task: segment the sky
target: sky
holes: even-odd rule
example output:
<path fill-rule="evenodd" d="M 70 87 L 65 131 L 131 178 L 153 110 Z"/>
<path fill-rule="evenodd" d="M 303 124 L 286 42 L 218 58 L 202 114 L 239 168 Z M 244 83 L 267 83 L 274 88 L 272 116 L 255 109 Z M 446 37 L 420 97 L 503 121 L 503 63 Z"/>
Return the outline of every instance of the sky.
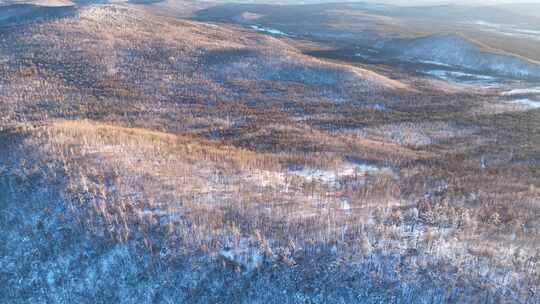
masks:
<path fill-rule="evenodd" d="M 511 0 L 364 0 L 364 2 L 381 3 L 400 5 L 423 5 L 446 4 L 474 5 L 502 4 L 513 3 L 539 3 L 540 5 L 540 0 L 525 0 L 521 1 Z M 362 0 L 357 1 L 362 2 Z"/>
<path fill-rule="evenodd" d="M 540 4 L 540 0 L 196 0 L 194 1 L 238 2 L 269 3 L 285 3 L 289 4 L 294 3 L 313 3 L 336 2 L 360 2 L 379 3 L 409 6 L 448 4 L 469 5 L 485 5 L 511 3 L 531 3 Z M 69 4 L 71 0 L 0 0 L 0 4 L 11 3 L 24 3 L 28 2 L 33 3 L 46 4 L 50 5 L 55 4 L 62 5 Z M 128 0 L 109 0 L 109 2 L 119 2 L 126 1 Z M 171 0 L 174 1 L 183 1 L 181 0 Z M 540 15 L 540 10 L 537 14 Z"/>
<path fill-rule="evenodd" d="M 426 5 L 452 4 L 465 5 L 486 5 L 516 3 L 533 3 L 540 4 L 540 0 L 497 0 L 341 0 L 343 2 L 362 2 L 379 3 L 409 6 Z M 298 2 L 303 2 L 307 3 L 312 2 L 340 2 L 340 0 L 302 0 L 298 0 Z M 294 0 L 283 0 L 283 2 L 297 2 Z M 266 2 L 263 0 L 251 0 L 254 2 Z M 274 1 L 269 2 L 276 2 L 276 0 L 272 0 Z"/>

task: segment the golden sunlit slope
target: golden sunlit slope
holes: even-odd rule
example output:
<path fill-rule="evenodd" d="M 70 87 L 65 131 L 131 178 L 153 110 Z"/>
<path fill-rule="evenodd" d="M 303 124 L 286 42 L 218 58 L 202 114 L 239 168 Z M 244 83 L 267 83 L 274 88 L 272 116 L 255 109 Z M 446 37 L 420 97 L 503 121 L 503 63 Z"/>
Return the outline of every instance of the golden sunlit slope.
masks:
<path fill-rule="evenodd" d="M 321 61 L 304 55 L 284 42 L 271 37 L 235 28 L 159 17 L 135 9 L 106 5 L 79 8 L 75 15 L 31 24 L 22 25 L 0 32 L 0 61 L 5 63 L 0 68 L 1 82 L 5 93 L 0 97 L 3 123 L 44 120 L 50 117 L 67 118 L 83 117 L 106 120 L 138 122 L 153 121 L 166 127 L 174 120 L 186 120 L 176 123 L 178 129 L 207 124 L 202 117 L 194 117 L 198 122 L 187 120 L 186 111 L 197 111 L 197 107 L 205 107 L 219 103 L 268 104 L 290 102 L 290 97 L 306 103 L 323 100 L 330 103 L 359 102 L 367 95 L 377 98 L 388 94 L 409 90 L 405 85 L 363 69 Z"/>
<path fill-rule="evenodd" d="M 521 267 L 534 261 L 538 239 L 534 232 L 537 190 L 525 182 L 538 180 L 524 165 L 513 164 L 513 171 L 489 158 L 489 169 L 483 170 L 469 156 L 455 155 L 443 145 L 435 145 L 430 153 L 416 152 L 393 143 L 354 136 L 338 140 L 317 132 L 301 131 L 323 143 L 340 145 L 334 153 L 259 153 L 225 145 L 218 141 L 87 121 L 58 121 L 42 125 L 20 125 L 0 132 L 0 211 L 0 233 L 4 240 L 0 265 L 8 273 L 0 290 L 8 288 L 20 299 L 43 300 L 46 293 L 24 292 L 29 289 L 46 290 L 55 285 L 72 298 L 78 298 L 80 288 L 93 292 L 95 297 L 106 298 L 131 289 L 123 285 L 113 291 L 99 286 L 119 281 L 120 274 L 142 289 L 138 275 L 146 274 L 157 287 L 168 279 L 158 275 L 166 267 L 185 283 L 186 275 L 197 265 L 195 273 L 210 274 L 217 285 L 234 275 L 244 291 L 247 283 L 260 282 L 271 295 L 280 289 L 273 277 L 279 275 L 283 284 L 294 282 L 295 286 L 320 286 L 320 279 L 295 279 L 307 271 L 318 276 L 325 273 L 324 285 L 340 284 L 350 276 L 362 275 L 362 282 L 370 282 L 376 273 L 387 283 L 399 268 L 400 278 L 407 278 L 407 288 L 414 289 L 428 281 L 432 292 L 440 293 L 449 281 L 459 287 L 459 298 L 465 301 L 481 299 L 487 287 L 497 299 L 506 299 L 508 293 L 520 293 L 536 286 L 535 274 Z M 166 296 L 204 303 L 210 296 L 236 298 L 229 290 L 197 292 L 206 289 L 202 286 Z M 35 254 L 47 262 L 33 265 L 29 275 L 43 279 L 21 285 L 19 277 L 35 259 Z M 351 283 L 351 300 L 366 284 Z M 136 292 L 123 296 L 124 301 L 137 302 L 142 295 Z M 505 294 L 496 294 L 502 279 L 506 279 Z M 266 293 L 251 285 L 248 290 L 264 298 Z M 445 277 L 444 283 L 429 280 L 431 276 Z M 479 287 L 469 283 L 485 279 L 486 285 Z M 520 200 L 514 200 L 511 209 L 507 205 L 518 192 Z M 144 266 L 149 261 L 160 261 L 149 269 Z M 482 273 L 470 272 L 471 268 L 484 269 Z M 190 278 L 204 285 L 204 278 Z M 401 287 L 394 286 L 392 292 L 401 292 Z M 379 295 L 377 288 L 369 296 Z M 362 159 L 381 159 L 368 162 Z"/>

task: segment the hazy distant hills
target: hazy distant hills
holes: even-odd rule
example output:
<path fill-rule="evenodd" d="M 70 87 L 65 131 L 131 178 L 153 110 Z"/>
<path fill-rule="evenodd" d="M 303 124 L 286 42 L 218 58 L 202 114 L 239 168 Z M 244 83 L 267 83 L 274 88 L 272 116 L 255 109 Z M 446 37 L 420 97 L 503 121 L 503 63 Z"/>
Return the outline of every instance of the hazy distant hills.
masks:
<path fill-rule="evenodd" d="M 414 18 L 423 18 L 438 19 L 442 21 L 482 21 L 503 24 L 524 24 L 533 27 L 540 26 L 540 15 L 530 13 L 535 11 L 539 8 L 539 4 L 523 4 L 521 5 L 479 6 L 468 6 L 450 5 L 432 6 L 410 7 L 389 7 L 373 10 L 375 12 L 390 16 Z"/>
<path fill-rule="evenodd" d="M 540 23 L 539 17 L 526 15 L 507 9 L 512 6 L 490 6 L 478 7 L 451 5 L 416 7 L 400 7 L 392 5 L 378 5 L 366 3 L 343 3 L 335 4 L 292 5 L 226 4 L 199 10 L 195 14 L 195 19 L 203 21 L 217 21 L 272 29 L 294 36 L 304 37 L 340 46 L 353 43 L 366 47 L 376 48 L 385 41 L 399 39 L 412 40 L 400 50 L 405 53 L 419 41 L 433 41 L 424 54 L 417 53 L 415 57 L 438 61 L 475 69 L 485 69 L 508 75 L 538 75 L 538 70 L 535 66 L 540 59 L 540 31 L 534 30 Z M 443 50 L 454 45 L 444 39 L 420 39 L 438 35 L 445 34 L 461 45 L 469 44 L 468 48 L 477 50 L 474 55 L 461 53 L 451 54 Z M 437 51 L 440 56 L 429 56 Z M 503 55 L 495 58 L 490 54 Z M 384 45 L 390 45 L 395 42 L 389 42 Z M 504 62 L 498 67 L 498 62 Z M 536 62 L 531 65 L 528 61 Z"/>
<path fill-rule="evenodd" d="M 307 2 L 306 9 L 312 9 L 309 7 L 324 8 L 328 8 L 332 7 L 338 9 L 362 10 L 366 12 L 390 17 L 411 18 L 424 18 L 437 19 L 447 21 L 476 21 L 481 20 L 486 22 L 490 22 L 504 24 L 526 24 L 531 27 L 540 26 L 540 16 L 536 13 L 540 8 L 540 4 L 536 3 L 498 4 L 499 5 L 490 4 L 466 5 L 453 3 L 449 4 L 432 5 L 429 1 L 420 6 L 416 3 L 412 2 L 407 2 L 408 6 L 402 6 L 394 2 L 386 4 L 377 4 L 366 2 L 347 2 L 337 3 L 337 1 L 329 1 L 326 3 L 323 1 Z M 189 1 L 152 0 L 0 0 L 0 5 L 18 4 L 25 3 L 53 6 L 70 5 L 77 4 L 81 5 L 94 4 L 117 3 L 117 4 L 124 3 L 146 5 L 158 4 L 166 6 L 173 6 L 177 3 L 188 2 L 193 3 Z M 267 4 L 276 4 L 276 2 L 269 1 L 269 2 L 262 1 L 254 2 L 250 1 L 246 3 L 255 6 Z M 216 3 L 242 3 L 242 1 L 213 1 Z M 287 5 L 296 5 L 295 1 L 286 2 Z M 212 1 L 203 3 L 211 3 Z"/>
<path fill-rule="evenodd" d="M 506 4 L 498 6 L 502 9 L 521 15 L 526 15 L 531 17 L 540 18 L 538 13 L 540 10 L 540 3 L 516 3 L 514 4 Z"/>

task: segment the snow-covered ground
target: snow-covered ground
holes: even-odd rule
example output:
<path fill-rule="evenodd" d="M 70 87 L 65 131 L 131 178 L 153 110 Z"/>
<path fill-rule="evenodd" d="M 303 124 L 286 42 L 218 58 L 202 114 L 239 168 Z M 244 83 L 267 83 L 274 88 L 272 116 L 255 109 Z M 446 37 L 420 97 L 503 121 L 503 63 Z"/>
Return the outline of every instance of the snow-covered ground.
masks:
<path fill-rule="evenodd" d="M 285 36 L 290 36 L 290 35 L 279 30 L 270 28 L 262 27 L 254 25 L 250 27 L 258 32 L 262 32 L 274 35 Z"/>
<path fill-rule="evenodd" d="M 361 53 L 356 53 L 355 56 L 361 59 L 366 60 L 372 59 L 370 58 L 372 57 L 365 54 Z"/>
<path fill-rule="evenodd" d="M 417 147 L 435 144 L 441 141 L 461 136 L 469 136 L 474 134 L 475 130 L 449 123 L 441 122 L 429 122 L 419 123 L 406 122 L 364 128 L 354 131 L 357 135 L 376 140 L 381 140 L 386 141 L 400 145 Z"/>
<path fill-rule="evenodd" d="M 536 40 L 540 40 L 540 31 L 536 30 L 519 27 L 515 25 L 509 24 L 500 24 L 487 22 L 480 20 L 472 22 L 473 24 L 478 26 L 481 30 L 489 32 L 495 32 L 498 34 L 506 36 L 517 37 L 531 39 Z"/>
<path fill-rule="evenodd" d="M 506 96 L 525 95 L 540 94 L 540 87 L 534 87 L 532 88 L 526 88 L 514 89 L 501 93 L 502 96 Z"/>
<path fill-rule="evenodd" d="M 474 75 L 497 75 L 501 77 L 507 77 L 520 78 L 527 77 L 531 78 L 536 77 L 540 77 L 540 65 L 524 60 L 518 57 L 486 52 L 475 43 L 458 35 L 450 34 L 437 34 L 413 39 L 394 39 L 378 42 L 376 47 L 387 52 L 396 59 L 403 61 L 410 62 L 424 63 L 428 62 L 449 65 L 456 69 L 461 68 L 464 74 L 470 73 Z M 468 75 L 454 75 L 457 76 L 470 76 Z"/>
<path fill-rule="evenodd" d="M 224 249 L 220 251 L 220 257 L 229 262 L 237 265 L 243 268 L 243 270 L 248 271 L 248 272 L 256 269 L 262 264 L 263 260 L 263 254 L 260 249 L 255 245 L 257 245 L 255 240 L 244 238 L 242 238 L 238 241 L 230 241 Z"/>
<path fill-rule="evenodd" d="M 504 102 L 504 104 L 509 105 L 514 108 L 516 107 L 521 110 L 527 110 L 536 109 L 540 108 L 540 87 L 530 86 L 532 87 L 521 87 L 507 90 L 500 93 L 500 95 L 509 99 Z"/>
<path fill-rule="evenodd" d="M 376 104 L 368 104 L 364 106 L 364 108 L 373 110 L 382 111 L 387 111 L 388 109 L 388 107 L 386 105 L 378 103 L 374 103 Z"/>
<path fill-rule="evenodd" d="M 540 108 L 540 101 L 533 100 L 531 99 L 525 98 L 523 99 L 519 99 L 510 101 L 511 104 L 519 106 L 519 107 L 527 110 L 532 109 L 536 109 Z"/>
<path fill-rule="evenodd" d="M 426 60 L 419 60 L 419 62 L 424 64 L 440 66 L 447 67 L 452 67 L 452 65 L 436 61 Z"/>
<path fill-rule="evenodd" d="M 484 87 L 491 87 L 499 83 L 498 79 L 495 77 L 487 75 L 467 73 L 459 71 L 441 70 L 428 70 L 422 72 L 426 74 L 437 78 L 443 80 L 451 82 L 460 84 L 473 85 L 478 85 Z"/>
<path fill-rule="evenodd" d="M 320 181 L 329 185 L 335 184 L 341 179 L 349 177 L 363 177 L 378 174 L 392 174 L 392 170 L 390 168 L 364 163 L 356 162 L 358 163 L 347 163 L 332 170 L 325 169 L 303 168 L 291 170 L 291 174 L 304 178 L 308 181 Z"/>

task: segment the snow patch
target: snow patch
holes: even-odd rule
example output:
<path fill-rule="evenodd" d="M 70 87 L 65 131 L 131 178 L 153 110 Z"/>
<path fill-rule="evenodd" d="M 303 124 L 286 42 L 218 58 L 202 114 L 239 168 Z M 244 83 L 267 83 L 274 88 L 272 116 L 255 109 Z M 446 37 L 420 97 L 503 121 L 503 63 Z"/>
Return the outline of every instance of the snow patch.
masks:
<path fill-rule="evenodd" d="M 259 32 L 263 32 L 268 33 L 274 35 L 287 36 L 291 36 L 286 33 L 283 32 L 276 29 L 269 28 L 256 26 L 257 25 L 252 25 L 251 28 Z"/>
<path fill-rule="evenodd" d="M 353 130 L 351 132 L 370 139 L 388 141 L 399 145 L 419 147 L 438 143 L 441 141 L 462 136 L 469 136 L 473 134 L 475 130 L 449 123 L 439 122 L 426 122 L 420 123 L 405 122 L 399 123 L 376 126 Z"/>
<path fill-rule="evenodd" d="M 426 64 L 439 66 L 446 67 L 452 67 L 452 65 L 444 63 L 438 61 L 424 60 L 419 60 L 420 63 Z"/>
<path fill-rule="evenodd" d="M 458 84 L 470 85 L 481 86 L 485 88 L 495 88 L 500 86 L 500 80 L 497 78 L 492 76 L 481 74 L 476 74 L 463 72 L 459 71 L 443 70 L 424 70 L 420 72 L 445 81 L 446 81 Z"/>
<path fill-rule="evenodd" d="M 366 55 L 362 53 L 357 53 L 356 52 L 355 57 L 358 57 L 365 60 L 370 59 L 371 57 Z"/>
<path fill-rule="evenodd" d="M 494 80 L 495 78 L 491 76 L 478 74 L 473 74 L 456 71 L 438 70 L 429 70 L 431 71 L 426 71 L 426 73 L 439 78 L 446 79 L 464 78 L 468 78 L 472 80 Z"/>
<path fill-rule="evenodd" d="M 536 109 L 540 108 L 540 101 L 537 101 L 529 99 L 525 98 L 527 99 L 519 99 L 511 101 L 509 102 L 512 104 L 514 104 L 522 107 L 526 109 Z"/>
<path fill-rule="evenodd" d="M 348 200 L 342 200 L 341 203 L 341 208 L 346 214 L 350 215 L 352 212 L 352 208 Z"/>
<path fill-rule="evenodd" d="M 488 32 L 494 32 L 504 36 L 526 38 L 536 40 L 540 40 L 540 31 L 528 29 L 521 28 L 508 24 L 500 24 L 487 22 L 479 20 L 472 23 L 476 25 L 481 26 L 481 30 Z"/>
<path fill-rule="evenodd" d="M 328 184 L 335 184 L 341 179 L 349 177 L 363 177 L 380 173 L 390 173 L 393 171 L 388 168 L 379 166 L 361 163 L 349 163 L 332 170 L 322 169 L 304 168 L 297 170 L 292 170 L 290 171 L 293 175 L 301 177 L 309 181 L 319 181 Z"/>
<path fill-rule="evenodd" d="M 502 96 L 508 96 L 521 95 L 525 95 L 540 94 L 540 87 L 537 87 L 533 88 L 529 88 L 515 89 L 501 93 Z"/>
<path fill-rule="evenodd" d="M 247 271 L 251 271 L 258 268 L 262 265 L 264 259 L 264 255 L 258 247 L 254 246 L 253 242 L 246 238 L 242 238 L 237 244 L 226 247 L 220 251 L 219 256 L 225 260 L 233 264 L 240 266 Z"/>
<path fill-rule="evenodd" d="M 382 111 L 386 111 L 389 109 L 383 104 L 382 104 L 376 103 L 378 104 L 373 104 L 365 105 L 364 108 L 373 110 Z"/>

